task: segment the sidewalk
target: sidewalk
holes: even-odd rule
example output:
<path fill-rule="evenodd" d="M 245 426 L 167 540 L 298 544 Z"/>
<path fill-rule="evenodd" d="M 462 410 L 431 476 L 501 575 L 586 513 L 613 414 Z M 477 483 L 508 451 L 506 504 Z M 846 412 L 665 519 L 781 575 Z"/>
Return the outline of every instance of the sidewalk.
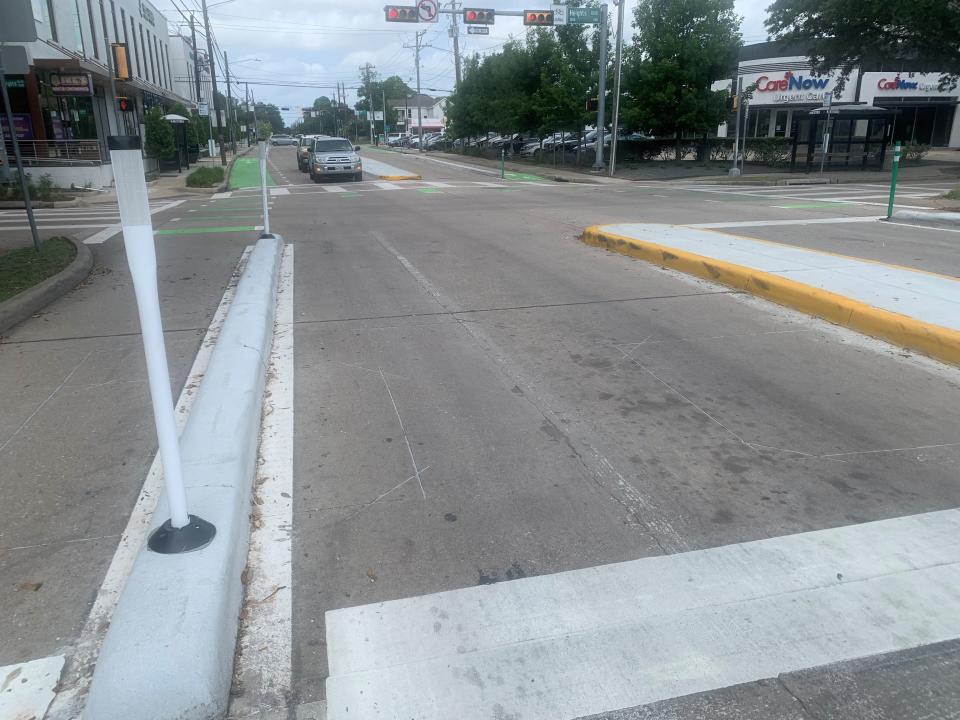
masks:
<path fill-rule="evenodd" d="M 747 166 L 745 175 L 731 178 L 728 174 L 728 163 L 718 162 L 707 164 L 688 162 L 680 165 L 670 162 L 620 163 L 615 176 L 593 173 L 587 168 L 507 160 L 505 167 L 510 172 L 532 173 L 568 181 L 606 183 L 629 181 L 646 181 L 773 185 L 789 180 L 795 181 L 821 178 L 830 183 L 889 183 L 890 169 L 863 171 L 827 171 L 821 177 L 818 173 L 786 172 L 780 168 Z M 949 185 L 960 186 L 960 151 L 949 149 L 931 150 L 920 164 L 902 164 L 899 174 L 900 181 L 937 181 Z M 464 164 L 499 170 L 499 160 L 445 152 L 431 151 L 426 155 Z M 388 150 L 414 156 L 421 155 L 415 150 Z"/>
<path fill-rule="evenodd" d="M 960 282 L 955 278 L 908 268 L 734 235 L 714 230 L 663 224 L 623 224 L 587 227 L 582 237 L 584 242 L 742 290 L 795 309 L 917 351 L 946 362 L 960 364 Z"/>

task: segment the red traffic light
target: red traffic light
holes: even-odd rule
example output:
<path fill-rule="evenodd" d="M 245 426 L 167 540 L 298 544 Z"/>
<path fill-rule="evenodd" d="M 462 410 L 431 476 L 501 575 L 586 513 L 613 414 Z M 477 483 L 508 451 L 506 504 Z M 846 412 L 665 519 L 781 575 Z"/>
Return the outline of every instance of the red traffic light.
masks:
<path fill-rule="evenodd" d="M 129 112 L 133 110 L 132 104 L 127 97 L 116 97 L 117 109 L 121 112 Z"/>
<path fill-rule="evenodd" d="M 464 24 L 474 24 L 489 25 L 494 24 L 495 18 L 495 11 L 492 9 L 478 8 L 464 8 L 463 13 Z"/>
<path fill-rule="evenodd" d="M 416 6 L 391 6 L 389 5 L 384 8 L 385 12 L 385 20 L 389 22 L 400 22 L 419 23 L 418 11 Z"/>
<path fill-rule="evenodd" d="M 524 13 L 524 24 L 530 26 L 553 26 L 554 22 L 553 11 L 537 10 L 526 10 Z"/>

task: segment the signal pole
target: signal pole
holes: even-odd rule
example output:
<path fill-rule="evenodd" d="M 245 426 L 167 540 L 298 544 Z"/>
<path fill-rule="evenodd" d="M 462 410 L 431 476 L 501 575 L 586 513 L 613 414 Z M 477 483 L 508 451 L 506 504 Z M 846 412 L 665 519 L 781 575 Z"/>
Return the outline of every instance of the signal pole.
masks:
<path fill-rule="evenodd" d="M 201 77 L 199 61 L 199 55 L 197 45 L 196 36 L 195 17 L 191 12 L 190 22 L 194 67 L 194 78 L 196 90 L 196 96 L 198 108 L 202 98 L 201 85 Z M 208 110 L 209 113 L 209 105 Z"/>
<path fill-rule="evenodd" d="M 359 68 L 363 74 L 363 79 L 366 90 L 368 103 L 368 122 L 370 139 L 370 143 L 373 144 L 374 128 L 375 124 L 373 112 L 374 103 L 372 95 L 371 83 L 373 67 L 368 61 L 365 66 Z"/>

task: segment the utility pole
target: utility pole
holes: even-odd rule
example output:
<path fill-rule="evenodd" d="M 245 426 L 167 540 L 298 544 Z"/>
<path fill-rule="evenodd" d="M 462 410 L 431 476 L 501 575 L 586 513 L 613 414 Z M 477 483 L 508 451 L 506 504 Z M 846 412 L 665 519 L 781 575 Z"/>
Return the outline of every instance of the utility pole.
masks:
<path fill-rule="evenodd" d="M 387 128 L 386 100 L 385 95 L 385 87 L 382 83 L 381 87 L 382 95 L 383 120 L 382 118 L 384 142 L 386 142 Z"/>
<path fill-rule="evenodd" d="M 613 0 L 618 6 L 618 25 L 616 49 L 613 121 L 609 173 L 613 177 L 616 167 L 617 148 L 619 137 L 619 120 L 623 40 L 625 0 Z"/>
<path fill-rule="evenodd" d="M 214 113 L 216 117 L 217 139 L 220 146 L 220 154 L 222 167 L 227 165 L 226 154 L 226 150 L 223 141 L 222 123 L 220 113 L 216 76 L 215 57 L 213 53 L 212 36 L 210 28 L 207 4 L 207 0 L 201 0 L 202 4 L 202 10 L 206 35 L 206 41 L 208 52 L 208 61 L 211 78 L 211 82 L 213 98 Z"/>
<path fill-rule="evenodd" d="M 194 67 L 194 76 L 196 95 L 198 106 L 202 99 L 201 82 L 201 76 L 196 36 L 195 17 L 191 12 L 190 21 Z M 209 105 L 208 112 L 209 114 Z"/>
<path fill-rule="evenodd" d="M 232 101 L 230 76 L 229 69 L 228 57 L 226 52 L 223 53 L 224 58 L 226 85 L 228 104 L 227 113 L 228 133 L 231 143 L 232 151 L 235 155 L 237 151 L 236 145 L 235 128 L 235 122 L 236 118 L 234 105 Z M 234 117 L 231 119 L 231 114 Z"/>
<path fill-rule="evenodd" d="M 418 136 L 419 135 L 418 152 L 424 152 L 423 143 L 422 111 L 420 98 L 421 94 L 420 54 L 422 37 L 426 34 L 426 30 L 416 33 L 415 52 L 417 95 Z M 410 48 L 409 44 L 403 47 Z"/>
<path fill-rule="evenodd" d="M 604 167 L 603 155 L 604 151 L 605 113 L 606 76 L 608 47 L 607 40 L 607 6 L 604 2 L 601 7 L 599 66 L 597 133 L 594 169 L 596 171 L 602 171 Z"/>
<path fill-rule="evenodd" d="M 462 79 L 461 60 L 459 44 L 459 31 L 457 17 L 457 5 L 456 0 L 451 0 L 450 5 L 451 11 L 451 27 L 449 32 L 450 36 L 453 40 L 453 47 L 455 63 L 455 78 L 456 82 L 455 89 L 459 88 Z"/>
<path fill-rule="evenodd" d="M 254 132 L 254 137 L 257 143 L 259 141 L 259 127 L 256 115 L 255 97 L 251 105 L 249 98 L 249 82 L 245 83 L 248 99 L 248 106 L 252 111 L 253 116 Z"/>
<path fill-rule="evenodd" d="M 371 83 L 373 67 L 368 61 L 365 66 L 359 68 L 363 74 L 364 85 L 366 89 L 368 103 L 368 123 L 370 139 L 370 143 L 373 144 L 374 128 L 375 123 L 373 114 L 374 103 L 372 94 Z"/>

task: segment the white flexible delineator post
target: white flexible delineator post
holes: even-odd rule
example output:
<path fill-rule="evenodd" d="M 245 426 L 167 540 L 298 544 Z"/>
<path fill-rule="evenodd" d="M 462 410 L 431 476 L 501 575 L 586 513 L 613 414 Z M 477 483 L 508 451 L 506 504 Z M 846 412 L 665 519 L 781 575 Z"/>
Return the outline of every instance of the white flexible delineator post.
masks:
<path fill-rule="evenodd" d="M 260 149 L 260 168 L 263 215 L 264 219 L 263 226 L 263 235 L 271 235 L 269 219 L 268 194 L 267 183 L 267 166 L 268 142 L 262 141 Z"/>
<path fill-rule="evenodd" d="M 190 522 L 182 473 L 182 466 L 158 293 L 156 252 L 142 157 L 138 137 L 110 138 L 110 151 L 115 179 L 125 249 L 133 283 L 142 333 L 151 397 L 172 527 L 178 529 L 186 527 Z"/>

